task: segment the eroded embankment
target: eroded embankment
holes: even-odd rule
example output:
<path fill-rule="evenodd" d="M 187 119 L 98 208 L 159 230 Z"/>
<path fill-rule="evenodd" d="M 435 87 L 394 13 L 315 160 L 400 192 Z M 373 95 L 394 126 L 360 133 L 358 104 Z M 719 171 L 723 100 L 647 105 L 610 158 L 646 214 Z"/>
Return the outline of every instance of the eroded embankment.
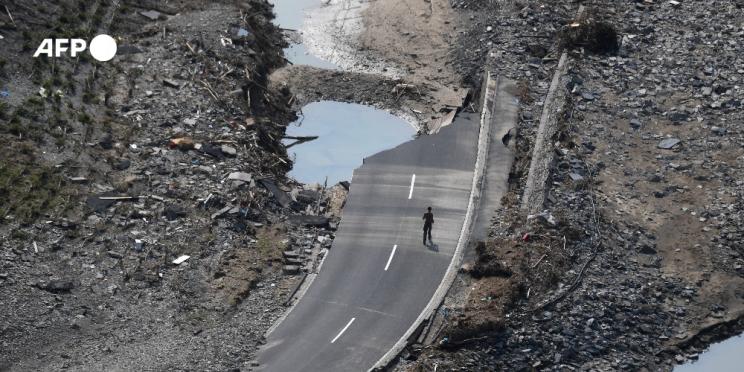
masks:
<path fill-rule="evenodd" d="M 735 124 L 742 93 L 729 82 L 740 79 L 735 57 L 738 48 L 728 42 L 739 32 L 729 19 L 738 19 L 734 4 L 720 4 L 713 9 L 674 3 L 628 7 L 612 3 L 588 7 L 586 16 L 575 20 L 576 9 L 570 3 L 534 3 L 524 7 L 497 7 L 478 1 L 463 1 L 480 38 L 492 41 L 487 66 L 524 82 L 517 140 L 517 162 L 512 171 L 512 188 L 495 220 L 491 238 L 480 246 L 442 310 L 444 326 L 422 345 L 408 350 L 417 363 L 401 365 L 423 370 L 456 368 L 483 369 L 672 369 L 674 364 L 696 356 L 707 343 L 737 331 L 743 304 L 742 237 L 741 212 L 742 134 Z M 559 89 L 566 98 L 555 136 L 544 142 L 555 158 L 547 167 L 549 174 L 543 207 L 529 219 L 520 209 L 538 124 L 549 83 L 561 50 L 568 50 L 571 64 Z M 701 43 L 700 19 L 721 17 L 722 31 L 716 36 L 704 34 L 710 44 Z M 724 65 L 708 58 L 711 48 L 716 48 Z M 677 38 L 680 31 L 690 37 Z"/>
<path fill-rule="evenodd" d="M 291 163 L 281 142 L 286 124 L 295 118 L 286 93 L 268 87 L 268 73 L 284 64 L 282 34 L 272 23 L 271 7 L 263 0 L 235 3 L 185 1 L 174 5 L 148 1 L 122 1 L 109 4 L 69 0 L 51 3 L 8 4 L 0 19 L 3 48 L 0 76 L 0 136 L 7 145 L 0 149 L 0 310 L 0 370 L 57 370 L 67 368 L 83 370 L 164 370 L 177 369 L 222 370 L 246 368 L 266 329 L 283 313 L 284 302 L 303 272 L 311 271 L 332 237 L 329 220 L 338 212 L 346 191 L 340 186 L 330 189 L 310 189 L 285 178 Z M 119 40 L 119 56 L 107 63 L 95 62 L 86 54 L 79 58 L 32 58 L 33 51 L 45 36 L 66 34 L 73 29 L 77 38 L 108 32 Z"/>

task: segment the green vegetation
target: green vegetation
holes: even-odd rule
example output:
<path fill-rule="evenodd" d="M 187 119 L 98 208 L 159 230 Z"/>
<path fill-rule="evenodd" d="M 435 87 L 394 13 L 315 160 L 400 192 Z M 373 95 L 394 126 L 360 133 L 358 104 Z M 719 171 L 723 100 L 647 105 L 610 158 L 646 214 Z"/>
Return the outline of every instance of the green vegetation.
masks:
<path fill-rule="evenodd" d="M 4 217 L 10 214 L 23 223 L 29 223 L 41 215 L 54 213 L 64 206 L 66 197 L 63 191 L 64 179 L 51 168 L 38 166 L 38 164 L 21 164 L 11 161 L 4 157 L 0 161 L 0 216 Z M 20 149 L 20 154 L 33 152 L 33 148 L 28 145 Z"/>
<path fill-rule="evenodd" d="M 4 102 L 0 102 L 0 120 L 7 120 L 8 118 L 8 105 Z"/>
<path fill-rule="evenodd" d="M 92 124 L 92 118 L 87 114 L 88 113 L 84 111 L 78 114 L 78 121 L 83 124 L 89 125 Z"/>

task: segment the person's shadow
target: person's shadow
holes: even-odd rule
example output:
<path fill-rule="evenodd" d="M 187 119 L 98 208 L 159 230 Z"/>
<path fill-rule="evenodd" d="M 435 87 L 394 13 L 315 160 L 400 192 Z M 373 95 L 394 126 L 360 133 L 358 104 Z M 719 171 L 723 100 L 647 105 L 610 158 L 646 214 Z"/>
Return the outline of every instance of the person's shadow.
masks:
<path fill-rule="evenodd" d="M 439 252 L 439 248 L 438 244 L 437 244 L 432 241 L 427 246 L 427 248 L 431 251 L 435 252 Z"/>

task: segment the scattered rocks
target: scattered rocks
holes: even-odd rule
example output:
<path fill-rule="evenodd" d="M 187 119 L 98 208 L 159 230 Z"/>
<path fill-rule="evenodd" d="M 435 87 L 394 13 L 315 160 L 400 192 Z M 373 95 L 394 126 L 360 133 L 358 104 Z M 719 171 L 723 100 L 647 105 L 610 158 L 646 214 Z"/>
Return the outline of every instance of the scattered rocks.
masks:
<path fill-rule="evenodd" d="M 18 219 L 6 218 L 0 228 L 0 287 L 5 307 L 0 322 L 3 337 L 0 365 L 25 370 L 37 369 L 38 357 L 49 369 L 82 368 L 159 369 L 244 370 L 267 330 L 284 311 L 289 289 L 298 279 L 286 276 L 317 271 L 317 264 L 331 245 L 333 235 L 329 226 L 338 219 L 328 190 L 313 186 L 300 185 L 285 176 L 293 163 L 281 142 L 287 124 L 295 119 L 288 92 L 269 85 L 268 74 L 284 64 L 282 31 L 270 23 L 273 12 L 265 0 L 247 0 L 239 3 L 217 4 L 190 1 L 159 4 L 154 12 L 145 7 L 126 12 L 107 3 L 81 11 L 96 28 L 116 30 L 122 44 L 112 69 L 66 69 L 74 60 L 60 58 L 53 69 L 39 69 L 39 82 L 48 80 L 71 96 L 52 109 L 54 93 L 32 110 L 40 123 L 20 122 L 24 130 L 44 123 L 38 141 L 25 133 L 12 135 L 12 148 L 37 155 L 39 163 L 50 162 L 63 177 L 49 178 L 50 191 L 73 191 L 59 195 L 71 205 L 52 200 L 41 207 L 43 216 L 25 226 Z M 18 7 L 8 5 L 13 15 L 35 24 L 34 32 L 45 34 L 44 16 L 23 14 L 38 7 Z M 152 335 L 157 335 L 157 354 L 167 355 L 167 360 L 134 358 L 129 352 L 152 342 Z M 325 227 L 293 225 L 287 221 L 290 214 L 311 214 L 326 219 Z M 65 357 L 54 353 L 38 356 L 36 344 L 57 339 Z M 225 33 L 240 34 L 228 48 L 219 43 Z M 207 357 L 192 357 L 207 344 L 218 351 Z M 21 40 L 21 30 L 3 30 L 6 40 Z M 60 339 L 59 332 L 67 324 L 75 329 Z M 31 75 L 22 73 L 18 87 L 25 86 Z M 298 253 L 293 257 L 281 255 L 287 249 Z M 298 267 L 283 274 L 282 265 Z M 56 13 L 59 7 L 53 4 L 45 11 Z M 187 261 L 173 261 L 181 256 L 191 256 Z M 2 57 L 14 63 L 15 54 Z M 335 193 L 333 204 L 345 194 Z M 108 19 L 116 19 L 117 25 L 107 25 Z M 67 177 L 84 176 L 87 182 Z M 30 91 L 38 98 L 38 86 Z"/>

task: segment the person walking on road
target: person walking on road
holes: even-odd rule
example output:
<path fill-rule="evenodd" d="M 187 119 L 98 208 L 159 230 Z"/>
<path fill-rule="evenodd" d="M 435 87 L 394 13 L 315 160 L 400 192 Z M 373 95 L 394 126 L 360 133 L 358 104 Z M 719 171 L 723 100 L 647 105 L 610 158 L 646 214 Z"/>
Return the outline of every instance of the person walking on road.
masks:
<path fill-rule="evenodd" d="M 434 222 L 434 218 L 431 207 L 427 207 L 428 212 L 423 215 L 422 219 L 424 220 L 423 233 L 423 244 L 426 245 L 427 235 L 430 243 L 433 243 L 431 235 L 432 226 Z"/>

